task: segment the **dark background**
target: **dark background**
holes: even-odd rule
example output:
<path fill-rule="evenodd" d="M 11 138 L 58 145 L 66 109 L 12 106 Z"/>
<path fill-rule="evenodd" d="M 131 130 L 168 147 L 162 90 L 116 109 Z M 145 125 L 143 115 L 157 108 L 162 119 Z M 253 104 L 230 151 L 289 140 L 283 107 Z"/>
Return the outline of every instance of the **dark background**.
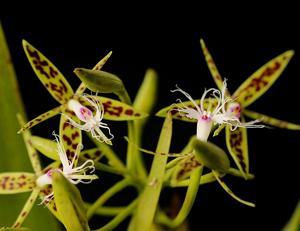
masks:
<path fill-rule="evenodd" d="M 159 74 L 159 99 L 155 111 L 174 102 L 178 96 L 169 92 L 177 84 L 196 98 L 200 97 L 205 87 L 216 87 L 207 69 L 200 47 L 199 39 L 203 37 L 223 77 L 228 78 L 228 88 L 231 93 L 249 76 L 262 65 L 277 55 L 289 49 L 294 49 L 296 53 L 285 71 L 269 91 L 248 108 L 262 113 L 300 124 L 299 95 L 299 55 L 300 51 L 299 40 L 299 18 L 295 6 L 285 3 L 273 8 L 274 3 L 263 8 L 259 5 L 248 4 L 228 6 L 198 6 L 176 5 L 176 11 L 172 4 L 164 8 L 147 3 L 142 6 L 133 5 L 126 8 L 117 4 L 112 7 L 91 4 L 77 5 L 76 9 L 56 5 L 50 8 L 48 4 L 40 5 L 38 11 L 33 8 L 24 8 L 21 14 L 10 9 L 0 15 L 16 68 L 22 94 L 28 115 L 30 119 L 58 105 L 45 90 L 33 72 L 22 49 L 21 40 L 24 38 L 45 54 L 61 71 L 75 89 L 81 83 L 72 72 L 75 67 L 91 67 L 111 49 L 114 53 L 103 69 L 121 77 L 133 99 L 147 67 L 153 67 Z M 224 192 L 217 183 L 201 187 L 194 207 L 189 217 L 192 230 L 280 230 L 289 218 L 299 198 L 299 149 L 300 131 L 292 131 L 276 129 L 250 129 L 248 135 L 251 170 L 256 176 L 255 180 L 249 182 L 230 177 L 226 178 L 228 183 L 236 194 L 243 198 L 256 203 L 257 208 L 249 208 L 235 201 Z M 195 131 L 195 125 L 179 122 L 174 122 L 174 136 L 171 149 L 178 151 Z M 162 120 L 158 118 L 152 118 L 145 134 L 144 147 L 154 150 Z M 57 117 L 33 129 L 34 134 L 40 135 L 51 134 L 58 121 Z M 124 123 L 111 123 L 113 132 L 117 138 L 115 142 L 118 148 L 124 148 L 123 132 L 119 132 L 120 128 L 126 128 Z M 110 180 L 111 174 L 100 178 L 104 183 L 99 185 L 101 193 L 111 184 Z M 225 137 L 224 133 L 209 139 L 225 148 Z M 167 190 L 164 194 L 162 203 L 168 203 L 171 191 Z M 99 195 L 94 186 L 89 186 L 91 195 L 95 198 Z M 180 196 L 184 196 L 184 189 L 175 190 Z M 125 195 L 132 193 L 128 191 Z"/>

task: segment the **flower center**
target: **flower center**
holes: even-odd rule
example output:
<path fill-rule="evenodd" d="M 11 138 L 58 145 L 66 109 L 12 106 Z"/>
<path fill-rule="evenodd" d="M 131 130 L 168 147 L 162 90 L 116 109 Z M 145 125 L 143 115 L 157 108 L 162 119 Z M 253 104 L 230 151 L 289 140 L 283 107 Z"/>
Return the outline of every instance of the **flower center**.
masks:
<path fill-rule="evenodd" d="M 85 107 L 81 107 L 80 109 L 80 113 L 82 117 L 86 120 L 88 120 L 91 116 L 92 118 L 92 113 L 89 109 Z"/>
<path fill-rule="evenodd" d="M 241 106 L 240 104 L 236 102 L 231 102 L 233 103 L 229 103 L 227 110 L 227 112 L 231 114 L 231 115 L 237 117 L 235 118 L 240 118 L 242 109 L 241 110 Z"/>

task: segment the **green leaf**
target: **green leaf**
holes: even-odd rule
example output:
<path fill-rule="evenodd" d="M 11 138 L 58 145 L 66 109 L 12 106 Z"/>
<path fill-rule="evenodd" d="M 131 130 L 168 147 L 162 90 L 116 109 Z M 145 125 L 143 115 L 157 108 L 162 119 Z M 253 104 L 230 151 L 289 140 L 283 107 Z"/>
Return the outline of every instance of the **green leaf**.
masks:
<path fill-rule="evenodd" d="M 25 118 L 26 118 L 21 98 L 12 61 L 1 25 L 0 23 L 0 123 L 1 131 L 6 131 L 0 133 L 1 158 L 0 165 L 0 172 L 7 171 L 23 171 L 27 172 L 32 170 L 22 137 L 17 134 L 19 127 L 16 115 L 18 112 Z M 5 196 L 0 194 L 0 208 L 6 208 L 4 209 L 0 209 L 0 226 L 9 226 L 13 223 L 26 200 L 29 195 L 30 194 L 26 193 L 25 194 L 11 195 Z M 26 221 L 26 225 L 34 230 L 41 230 L 50 231 L 58 230 L 57 224 L 48 211 L 43 208 L 34 208 L 30 216 Z M 46 222 L 48 226 L 44 226 Z"/>
<path fill-rule="evenodd" d="M 287 224 L 286 224 L 282 230 L 283 231 L 295 231 L 300 229 L 300 201 L 299 201 L 296 208 L 295 209 L 295 210 Z"/>
<path fill-rule="evenodd" d="M 168 155 L 155 155 L 148 178 L 148 182 L 143 191 L 140 197 L 137 208 L 136 215 L 132 220 L 133 230 L 143 230 L 148 231 L 150 228 L 153 221 L 161 191 L 164 177 L 166 162 L 167 164 Z M 172 118 L 170 114 L 168 114 L 163 125 L 161 132 L 156 150 L 156 153 L 168 153 L 170 148 L 172 133 Z"/>
<path fill-rule="evenodd" d="M 191 139 L 191 143 L 194 149 L 195 154 L 202 164 L 211 169 L 226 173 L 229 170 L 230 166 L 230 162 L 225 152 L 220 148 L 214 144 L 210 142 L 207 142 L 201 141 L 194 136 Z"/>
<path fill-rule="evenodd" d="M 35 183 L 36 178 L 35 174 L 31 173 L 23 172 L 13 172 L 9 173 L 8 172 L 4 173 L 0 173 L 0 194 L 12 194 L 25 192 L 32 191 L 36 184 Z"/>
<path fill-rule="evenodd" d="M 59 216 L 65 227 L 69 231 L 85 231 L 90 230 L 88 226 L 88 222 L 87 220 L 85 208 L 79 190 L 72 184 L 59 172 L 55 172 L 53 175 L 53 184 L 54 198 Z"/>
<path fill-rule="evenodd" d="M 24 40 L 22 42 L 24 50 L 29 61 L 35 73 L 42 83 L 53 97 L 55 99 L 61 104 L 67 103 L 70 98 L 74 95 L 74 93 L 71 87 L 65 78 L 62 74 L 51 61 L 47 59 L 44 55 L 30 44 Z"/>

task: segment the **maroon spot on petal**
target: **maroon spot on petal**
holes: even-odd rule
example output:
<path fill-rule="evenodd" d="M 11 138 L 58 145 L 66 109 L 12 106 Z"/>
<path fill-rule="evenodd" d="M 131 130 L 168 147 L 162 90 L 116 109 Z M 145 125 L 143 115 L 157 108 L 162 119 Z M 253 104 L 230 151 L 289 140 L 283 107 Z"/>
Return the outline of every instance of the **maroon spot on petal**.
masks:
<path fill-rule="evenodd" d="M 133 115 L 133 110 L 131 109 L 127 109 L 127 111 L 126 109 L 124 113 L 127 115 Z"/>

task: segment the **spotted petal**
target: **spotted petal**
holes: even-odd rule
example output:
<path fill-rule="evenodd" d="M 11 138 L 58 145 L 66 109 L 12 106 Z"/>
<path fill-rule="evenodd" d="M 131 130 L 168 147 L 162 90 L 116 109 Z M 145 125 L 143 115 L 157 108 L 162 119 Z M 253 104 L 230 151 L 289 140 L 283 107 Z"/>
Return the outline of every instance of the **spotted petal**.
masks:
<path fill-rule="evenodd" d="M 211 74 L 216 84 L 220 91 L 222 91 L 223 87 L 223 80 L 211 55 L 203 39 L 201 39 L 200 42 L 203 53 L 208 67 Z M 229 95 L 228 90 L 226 93 Z"/>
<path fill-rule="evenodd" d="M 105 150 L 101 150 L 98 148 L 95 148 L 91 149 L 85 150 L 81 152 L 81 155 L 83 158 L 90 159 L 96 162 L 97 161 L 99 161 L 105 154 L 102 152 Z"/>
<path fill-rule="evenodd" d="M 226 142 L 229 152 L 231 155 L 238 168 L 247 180 L 247 176 L 249 173 L 249 164 L 248 149 L 247 132 L 246 128 L 244 128 L 238 127 L 236 130 L 232 131 L 230 130 L 230 126 L 226 126 Z"/>
<path fill-rule="evenodd" d="M 25 192 L 32 191 L 36 184 L 35 185 L 35 181 L 36 179 L 35 174 L 23 172 L 7 172 L 5 173 L 0 173 L 0 194 L 10 194 L 21 193 Z"/>
<path fill-rule="evenodd" d="M 271 60 L 260 68 L 249 77 L 236 91 L 233 95 L 233 98 L 237 97 L 237 101 L 240 102 L 243 107 L 245 107 L 249 105 L 266 92 L 277 79 L 283 71 L 287 65 L 294 54 L 294 50 L 290 50 L 283 53 Z"/>
<path fill-rule="evenodd" d="M 59 106 L 44 113 L 35 118 L 23 125 L 21 129 L 17 132 L 20 133 L 28 129 L 29 129 L 38 124 L 56 115 L 60 112 L 61 112 L 63 106 Z"/>
<path fill-rule="evenodd" d="M 27 57 L 35 73 L 40 80 L 47 89 L 52 96 L 61 104 L 65 103 L 74 95 L 73 91 L 71 87 L 67 81 L 61 73 L 53 64 L 50 60 L 49 60 L 40 52 L 30 44 L 27 41 L 23 40 L 23 47 Z"/>
<path fill-rule="evenodd" d="M 225 191 L 233 198 L 239 202 L 246 205 L 251 207 L 255 207 L 255 204 L 244 200 L 235 195 L 233 191 L 226 185 L 224 181 L 220 179 L 219 174 L 218 172 L 213 170 L 213 172 L 218 182 Z"/>
<path fill-rule="evenodd" d="M 95 98 L 103 104 L 104 110 L 104 119 L 108 120 L 119 121 L 123 121 L 140 119 L 144 118 L 148 116 L 146 113 L 139 111 L 135 109 L 131 106 L 120 101 L 104 97 L 94 96 Z M 82 102 L 83 104 L 89 108 L 89 109 L 94 110 L 93 108 L 89 106 L 86 102 Z"/>
<path fill-rule="evenodd" d="M 261 120 L 263 123 L 276 127 L 281 128 L 293 130 L 300 130 L 300 125 L 298 124 L 291 123 L 287 121 L 277 119 L 263 114 L 248 110 L 244 109 L 246 110 L 243 110 L 243 114 L 250 118 L 257 119 Z"/>
<path fill-rule="evenodd" d="M 81 144 L 82 142 L 82 134 L 80 129 L 75 127 L 71 125 L 68 119 L 68 117 L 69 117 L 75 121 L 76 123 L 80 123 L 79 119 L 76 117 L 74 112 L 67 110 L 69 109 L 64 109 L 62 113 L 63 113 L 60 120 L 60 131 L 59 133 L 60 137 L 60 141 L 64 148 L 66 152 L 68 159 L 72 161 L 75 155 L 77 150 L 77 146 Z M 74 163 L 74 166 L 76 166 L 79 156 L 76 156 Z"/>
<path fill-rule="evenodd" d="M 187 178 L 191 173 L 194 169 L 201 166 L 201 164 L 195 157 L 195 155 L 191 155 L 193 156 L 188 156 L 179 161 L 179 163 L 173 168 L 175 168 L 172 174 L 171 183 L 171 185 L 176 185 L 177 183 L 178 182 Z"/>
<path fill-rule="evenodd" d="M 36 150 L 33 146 L 31 141 L 32 135 L 31 137 L 31 132 L 28 130 L 24 132 L 23 135 L 24 142 L 27 150 L 28 156 L 30 160 L 32 167 L 35 173 L 37 173 L 41 171 L 41 166 L 38 154 Z M 17 116 L 20 126 L 22 126 L 25 122 L 22 117 L 21 114 L 17 114 Z"/>
<path fill-rule="evenodd" d="M 196 119 L 192 119 L 185 116 L 184 113 L 179 112 L 176 108 L 186 107 L 191 108 L 197 110 L 191 101 L 184 101 L 184 102 L 173 104 L 162 109 L 156 113 L 156 116 L 162 117 L 166 117 L 168 112 L 170 111 L 173 119 L 182 120 L 182 121 L 191 122 L 197 122 L 197 120 Z M 212 98 L 206 98 L 204 101 L 204 109 L 208 109 L 210 105 L 210 110 L 214 110 L 218 103 L 216 99 Z M 195 100 L 196 104 L 198 105 L 200 104 L 200 100 Z"/>
<path fill-rule="evenodd" d="M 39 194 L 39 188 L 38 190 L 37 188 L 33 190 L 31 194 L 27 200 L 15 222 L 13 226 L 14 228 L 18 228 L 22 226 L 23 223 L 29 214 Z"/>

